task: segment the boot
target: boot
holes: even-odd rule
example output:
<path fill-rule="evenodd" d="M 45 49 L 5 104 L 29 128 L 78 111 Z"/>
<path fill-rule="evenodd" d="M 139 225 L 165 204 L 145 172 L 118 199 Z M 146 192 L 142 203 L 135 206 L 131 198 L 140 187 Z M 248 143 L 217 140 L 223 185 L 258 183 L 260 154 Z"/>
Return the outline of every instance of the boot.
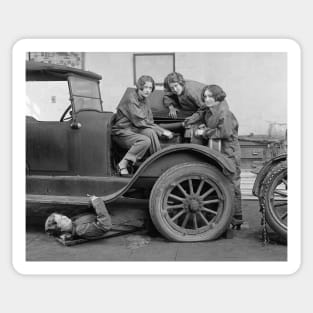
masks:
<path fill-rule="evenodd" d="M 241 229 L 241 225 L 242 225 L 244 221 L 243 222 L 243 218 L 242 214 L 235 214 L 232 219 L 231 224 L 232 228 L 236 230 L 240 230 Z"/>

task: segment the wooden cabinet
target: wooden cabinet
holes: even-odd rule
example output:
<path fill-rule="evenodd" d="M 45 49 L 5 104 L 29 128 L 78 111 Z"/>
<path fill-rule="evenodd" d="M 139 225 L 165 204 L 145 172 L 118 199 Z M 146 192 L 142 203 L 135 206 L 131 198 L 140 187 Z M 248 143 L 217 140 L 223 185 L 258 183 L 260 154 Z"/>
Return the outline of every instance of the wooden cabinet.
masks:
<path fill-rule="evenodd" d="M 243 141 L 239 139 L 239 141 L 241 149 L 241 168 L 246 169 L 251 169 L 255 167 L 256 165 L 261 163 L 266 159 L 267 149 L 268 144 L 263 144 L 252 142 L 247 141 Z"/>
<path fill-rule="evenodd" d="M 264 157 L 265 147 L 263 146 L 256 146 L 242 145 L 241 148 L 241 155 L 243 159 L 263 159 Z"/>
<path fill-rule="evenodd" d="M 286 152 L 286 142 L 283 140 L 276 139 L 265 136 L 239 136 L 239 141 L 241 149 L 241 169 L 252 169 L 256 170 L 262 166 L 265 162 L 278 155 L 281 153 Z"/>

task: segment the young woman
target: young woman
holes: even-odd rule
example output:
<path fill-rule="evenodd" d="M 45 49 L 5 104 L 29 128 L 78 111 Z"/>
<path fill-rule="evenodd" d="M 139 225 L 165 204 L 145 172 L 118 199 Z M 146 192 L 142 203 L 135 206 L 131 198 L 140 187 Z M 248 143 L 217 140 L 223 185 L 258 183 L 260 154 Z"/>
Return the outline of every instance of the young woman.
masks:
<path fill-rule="evenodd" d="M 151 155 L 152 154 L 161 149 L 161 148 L 158 136 L 164 136 L 170 139 L 174 136 L 171 132 L 160 127 L 154 123 L 153 117 L 149 102 L 149 97 L 156 87 L 152 77 L 144 75 L 139 78 L 136 85 L 137 89 L 128 94 L 121 102 L 117 108 L 117 114 L 112 129 L 113 140 L 121 147 L 128 150 L 127 152 L 118 165 L 118 170 L 121 175 L 129 175 L 127 168 L 130 162 L 133 164 L 142 158 L 149 149 Z"/>
<path fill-rule="evenodd" d="M 207 140 L 210 139 L 219 139 L 221 143 L 221 152 L 233 162 L 236 170 L 232 178 L 232 182 L 235 190 L 234 217 L 232 223 L 236 228 L 240 228 L 240 226 L 243 222 L 241 203 L 240 176 L 241 171 L 240 168 L 240 146 L 238 140 L 238 131 L 239 125 L 237 120 L 233 113 L 229 109 L 228 105 L 225 99 L 226 95 L 222 88 L 216 85 L 208 85 L 203 88 L 201 95 L 204 105 L 204 106 L 185 121 L 185 125 L 191 125 L 197 123 L 203 123 L 204 126 L 195 131 L 195 135 Z"/>
<path fill-rule="evenodd" d="M 177 118 L 177 112 L 181 110 L 186 111 L 190 111 L 190 115 L 197 111 L 202 105 L 201 93 L 205 85 L 197 81 L 185 80 L 182 74 L 176 72 L 172 72 L 165 77 L 164 82 L 164 88 L 165 94 L 163 98 L 163 102 L 164 106 L 168 108 L 169 112 L 169 116 L 173 118 Z"/>

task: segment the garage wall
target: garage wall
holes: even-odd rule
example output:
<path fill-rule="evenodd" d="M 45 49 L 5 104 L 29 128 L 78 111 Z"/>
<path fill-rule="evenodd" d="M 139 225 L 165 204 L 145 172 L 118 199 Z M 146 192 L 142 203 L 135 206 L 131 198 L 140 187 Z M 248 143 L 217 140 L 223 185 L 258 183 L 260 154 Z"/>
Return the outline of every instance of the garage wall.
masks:
<path fill-rule="evenodd" d="M 286 107 L 287 103 L 287 83 L 286 79 L 287 71 L 286 63 L 287 59 L 285 53 L 176 53 L 176 71 L 180 72 L 187 78 L 210 84 L 218 84 L 225 89 L 230 106 L 240 122 L 240 134 L 245 135 L 252 132 L 256 134 L 264 134 L 268 133 L 269 122 L 286 123 L 287 117 Z M 133 85 L 133 53 L 85 53 L 85 68 L 102 75 L 101 89 L 105 107 L 109 110 L 114 110 L 126 88 Z"/>
<path fill-rule="evenodd" d="M 107 110 L 114 111 L 127 87 L 133 87 L 133 53 L 85 53 L 85 69 L 95 72 L 101 75 L 102 79 L 101 83 L 100 83 L 104 109 Z"/>

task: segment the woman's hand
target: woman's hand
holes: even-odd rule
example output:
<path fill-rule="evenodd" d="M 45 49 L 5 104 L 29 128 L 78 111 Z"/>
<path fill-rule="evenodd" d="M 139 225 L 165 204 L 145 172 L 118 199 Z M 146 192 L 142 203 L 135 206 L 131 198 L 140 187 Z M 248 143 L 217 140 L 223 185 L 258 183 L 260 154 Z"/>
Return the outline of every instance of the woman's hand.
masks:
<path fill-rule="evenodd" d="M 204 138 L 216 138 L 216 133 L 217 129 L 215 128 L 212 129 L 208 128 L 206 129 L 205 130 L 203 134 Z"/>
<path fill-rule="evenodd" d="M 193 123 L 192 118 L 194 116 L 190 116 L 186 118 L 185 119 L 183 122 L 184 127 L 186 128 L 190 127 Z"/>
<path fill-rule="evenodd" d="M 179 112 L 179 110 L 172 105 L 170 105 L 169 108 L 169 116 L 172 118 L 176 119 L 177 117 L 177 112 Z"/>
<path fill-rule="evenodd" d="M 172 139 L 174 136 L 172 132 L 168 130 L 164 130 L 163 135 L 164 136 L 168 138 L 168 139 Z"/>
<path fill-rule="evenodd" d="M 195 136 L 200 137 L 201 135 L 202 137 L 204 133 L 206 129 L 206 128 L 205 124 L 200 124 L 202 125 L 199 125 L 197 129 L 195 131 Z"/>
<path fill-rule="evenodd" d="M 195 136 L 200 137 L 203 135 L 204 131 L 204 129 L 196 129 L 195 134 Z"/>

